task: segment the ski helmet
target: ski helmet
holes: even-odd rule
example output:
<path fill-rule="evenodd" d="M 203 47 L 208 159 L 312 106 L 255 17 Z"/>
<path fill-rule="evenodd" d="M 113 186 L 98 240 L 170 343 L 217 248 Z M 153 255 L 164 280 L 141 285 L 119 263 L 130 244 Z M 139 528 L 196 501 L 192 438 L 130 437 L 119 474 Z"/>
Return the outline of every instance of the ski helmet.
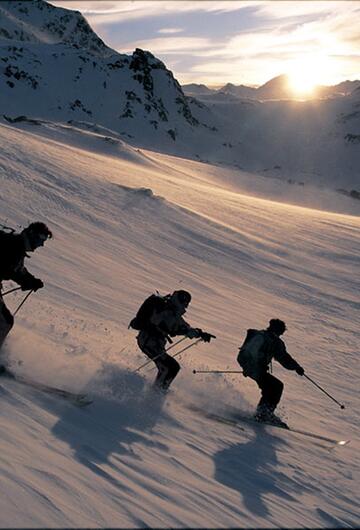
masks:
<path fill-rule="evenodd" d="M 38 247 L 38 246 L 42 246 L 47 239 L 52 238 L 52 232 L 48 228 L 45 223 L 41 222 L 33 222 L 21 232 L 24 234 L 29 242 L 32 250 Z"/>
<path fill-rule="evenodd" d="M 269 322 L 269 330 L 279 335 L 283 334 L 286 330 L 286 326 L 285 322 L 279 319 L 271 319 Z"/>
<path fill-rule="evenodd" d="M 188 306 L 191 300 L 191 295 L 188 291 L 182 290 L 176 290 L 178 291 L 174 291 L 172 296 L 177 298 L 181 305 L 186 306 L 184 307 Z"/>

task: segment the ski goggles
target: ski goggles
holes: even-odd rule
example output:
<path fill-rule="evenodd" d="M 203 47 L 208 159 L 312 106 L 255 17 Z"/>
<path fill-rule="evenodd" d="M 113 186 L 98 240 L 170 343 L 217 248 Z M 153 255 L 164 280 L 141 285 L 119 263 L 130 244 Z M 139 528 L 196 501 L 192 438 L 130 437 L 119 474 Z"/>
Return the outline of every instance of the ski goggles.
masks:
<path fill-rule="evenodd" d="M 38 246 L 43 246 L 46 240 L 50 237 L 51 237 L 51 233 L 47 234 L 40 232 L 32 232 L 30 236 L 32 243 L 37 245 Z"/>

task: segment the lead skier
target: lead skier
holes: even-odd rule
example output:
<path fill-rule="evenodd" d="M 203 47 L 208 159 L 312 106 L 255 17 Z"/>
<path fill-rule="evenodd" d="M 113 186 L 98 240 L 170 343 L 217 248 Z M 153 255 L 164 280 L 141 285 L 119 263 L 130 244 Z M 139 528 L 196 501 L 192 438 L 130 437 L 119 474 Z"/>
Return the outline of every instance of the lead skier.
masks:
<path fill-rule="evenodd" d="M 42 280 L 35 277 L 25 268 L 24 263 L 25 257 L 29 257 L 26 253 L 35 251 L 39 247 L 43 246 L 46 240 L 52 237 L 52 233 L 44 223 L 40 222 L 35 222 L 24 228 L 20 234 L 8 233 L 2 230 L 0 232 L 0 249 L 1 253 L 0 262 L 0 350 L 4 341 L 14 324 L 14 317 L 6 306 L 1 293 L 2 285 L 2 281 L 7 280 L 13 280 L 19 285 L 23 291 L 30 290 L 36 291 L 44 286 Z"/>

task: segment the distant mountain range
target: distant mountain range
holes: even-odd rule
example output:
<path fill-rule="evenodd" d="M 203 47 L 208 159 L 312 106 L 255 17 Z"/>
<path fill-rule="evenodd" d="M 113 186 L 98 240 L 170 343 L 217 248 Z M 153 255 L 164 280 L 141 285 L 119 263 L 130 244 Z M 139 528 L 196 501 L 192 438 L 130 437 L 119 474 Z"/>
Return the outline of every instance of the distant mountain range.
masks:
<path fill-rule="evenodd" d="M 203 84 L 187 84 L 181 86 L 186 94 L 194 96 L 216 94 L 228 94 L 240 98 L 247 98 L 260 100 L 273 99 L 299 99 L 299 96 L 296 96 L 290 87 L 287 75 L 283 74 L 270 80 L 263 85 L 257 88 L 244 85 L 236 85 L 229 83 L 218 89 L 211 89 Z M 313 98 L 326 97 L 337 97 L 351 94 L 356 89 L 360 87 L 360 79 L 353 81 L 345 81 L 333 86 L 317 86 L 312 95 Z"/>

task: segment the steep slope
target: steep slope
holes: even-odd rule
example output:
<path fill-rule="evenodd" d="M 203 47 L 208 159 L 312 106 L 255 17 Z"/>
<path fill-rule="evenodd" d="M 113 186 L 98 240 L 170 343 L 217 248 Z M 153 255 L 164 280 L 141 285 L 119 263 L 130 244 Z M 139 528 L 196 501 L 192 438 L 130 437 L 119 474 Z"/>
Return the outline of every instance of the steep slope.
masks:
<path fill-rule="evenodd" d="M 113 50 L 109 49 L 103 42 L 92 30 L 84 18 L 79 12 L 55 7 L 42 0 L 33 0 L 25 3 L 21 1 L 5 1 L 1 3 L 0 10 L 1 18 L 0 35 L 3 41 L 9 41 L 26 43 L 49 44 L 67 44 L 76 48 L 82 48 L 91 51 L 94 55 L 104 56 L 113 54 Z"/>
<path fill-rule="evenodd" d="M 95 399 L 94 406 L 82 410 L 9 381 L 0 380 L 2 435 L 0 443 L 0 505 L 2 526 L 18 527 L 326 527 L 355 527 L 359 519 L 360 501 L 356 485 L 359 477 L 358 444 L 359 415 L 357 361 L 359 319 L 357 294 L 360 218 L 285 205 L 241 194 L 228 180 L 230 174 L 221 168 L 110 144 L 102 139 L 102 132 L 55 124 L 38 127 L 30 124 L 0 125 L 1 209 L 3 222 L 18 227 L 34 219 L 46 220 L 54 232 L 54 239 L 32 257 L 28 268 L 44 279 L 46 288 L 31 296 L 18 315 L 16 326 L 7 344 L 7 352 L 16 371 L 56 385 L 89 392 Z M 291 424 L 329 436 L 353 439 L 350 445 L 340 448 L 274 429 L 243 425 L 241 429 L 211 421 L 201 410 L 229 414 L 231 407 L 251 412 L 259 395 L 254 383 L 239 376 L 193 376 L 192 368 L 236 368 L 237 347 L 249 326 L 263 326 L 274 315 L 285 318 L 289 329 L 286 339 L 290 351 L 320 383 L 347 406 L 343 412 L 315 388 L 298 376 L 274 366 L 286 389 L 280 412 Z M 164 293 L 179 287 L 189 289 L 194 296 L 186 318 L 218 336 L 210 345 L 202 344 L 182 355 L 182 370 L 165 400 L 151 394 L 149 387 L 154 372 L 132 373 L 144 360 L 127 325 L 144 296 L 157 289 Z M 23 297 L 21 293 L 7 299 L 13 310 Z M 340 197 L 344 207 L 352 204 L 348 197 Z"/>

